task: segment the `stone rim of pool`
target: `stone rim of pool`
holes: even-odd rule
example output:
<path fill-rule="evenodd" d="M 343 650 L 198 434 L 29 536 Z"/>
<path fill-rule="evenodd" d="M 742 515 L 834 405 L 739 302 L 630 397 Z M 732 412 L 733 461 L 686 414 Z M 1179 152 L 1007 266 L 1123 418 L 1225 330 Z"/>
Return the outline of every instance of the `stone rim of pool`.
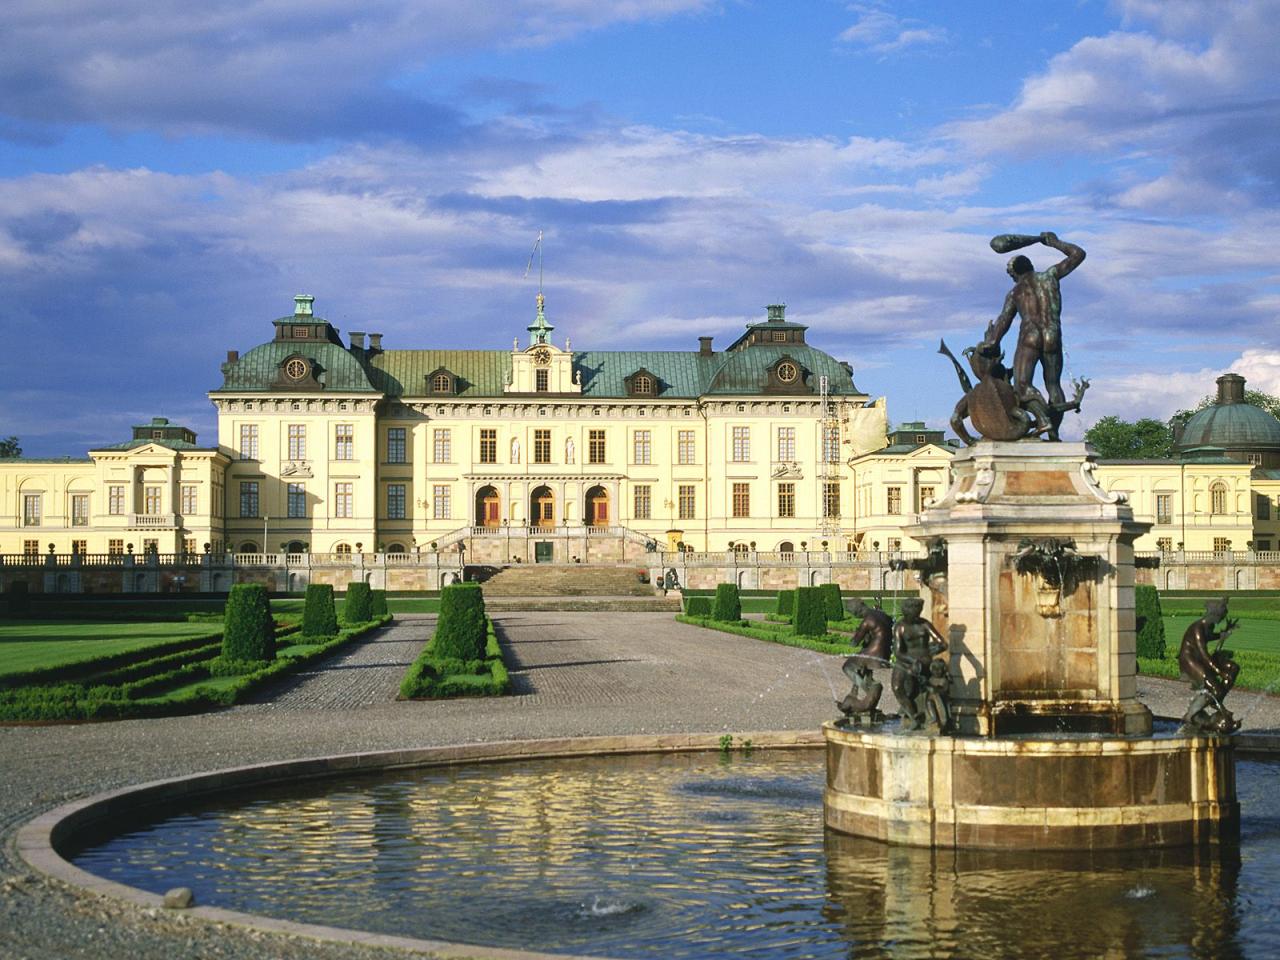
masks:
<path fill-rule="evenodd" d="M 187 800 L 288 781 L 315 780 L 357 773 L 539 759 L 717 751 L 724 733 L 635 735 L 485 742 L 325 756 L 236 767 L 149 782 L 117 789 L 59 806 L 26 823 L 15 838 L 20 857 L 33 869 L 91 894 L 102 895 L 146 909 L 163 909 L 164 896 L 106 879 L 79 868 L 61 855 L 78 837 L 124 816 L 134 816 L 144 806 L 173 806 Z M 483 956 L 511 960 L 609 960 L 602 958 L 406 937 L 287 920 L 198 904 L 181 912 L 198 919 L 261 931 L 339 943 L 396 948 L 458 958 Z M 750 741 L 755 749 L 824 748 L 821 730 L 804 731 L 745 731 L 733 735 Z"/>

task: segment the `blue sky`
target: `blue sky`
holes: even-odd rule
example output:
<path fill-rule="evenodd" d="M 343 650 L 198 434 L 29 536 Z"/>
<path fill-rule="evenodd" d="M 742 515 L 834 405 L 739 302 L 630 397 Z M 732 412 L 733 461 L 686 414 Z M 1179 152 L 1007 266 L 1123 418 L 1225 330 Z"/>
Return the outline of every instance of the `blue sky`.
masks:
<path fill-rule="evenodd" d="M 986 241 L 995 233 L 1053 231 L 1086 247 L 1090 259 L 1063 284 L 1067 372 L 1093 380 L 1074 433 L 1104 414 L 1165 416 L 1210 391 L 1214 375 L 1235 368 L 1259 388 L 1280 393 L 1279 282 L 1269 241 L 1278 234 L 1280 0 L 1137 0 L 1007 3 L 720 0 L 418 0 L 205 0 L 11 0 L 0 8 L 0 333 L 0 435 L 18 434 L 28 455 L 66 455 L 127 436 L 129 424 L 165 414 L 215 438 L 208 399 L 226 350 L 253 347 L 302 291 L 342 330 L 383 331 L 386 347 L 507 346 L 529 321 L 535 287 L 521 275 L 534 236 L 544 229 L 549 316 L 579 348 L 695 349 L 699 333 L 725 343 L 776 299 L 811 329 L 810 340 L 853 364 L 860 388 L 888 398 L 891 417 L 945 424 L 958 389 L 936 343 L 967 346 L 999 309 L 1008 281 Z"/>

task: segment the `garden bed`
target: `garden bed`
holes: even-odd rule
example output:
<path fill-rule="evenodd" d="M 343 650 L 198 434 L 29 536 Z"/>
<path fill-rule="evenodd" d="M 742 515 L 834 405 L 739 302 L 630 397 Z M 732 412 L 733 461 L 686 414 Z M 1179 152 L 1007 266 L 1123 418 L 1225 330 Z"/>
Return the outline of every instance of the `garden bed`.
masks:
<path fill-rule="evenodd" d="M 405 700 L 504 695 L 510 691 L 509 673 L 502 655 L 502 651 L 491 620 L 486 620 L 485 656 L 481 659 L 464 661 L 456 658 L 436 656 L 432 640 L 410 667 L 402 682 L 398 699 Z"/>

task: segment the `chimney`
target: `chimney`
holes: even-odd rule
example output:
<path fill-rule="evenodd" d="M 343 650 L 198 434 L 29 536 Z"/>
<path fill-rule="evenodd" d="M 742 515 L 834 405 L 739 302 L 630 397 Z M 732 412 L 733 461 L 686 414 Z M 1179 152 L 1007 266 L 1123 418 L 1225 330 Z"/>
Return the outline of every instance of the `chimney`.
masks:
<path fill-rule="evenodd" d="M 768 322 L 776 323 L 785 321 L 785 314 L 786 304 L 772 304 L 767 306 L 767 316 Z"/>
<path fill-rule="evenodd" d="M 294 317 L 310 317 L 313 313 L 313 309 L 314 297 L 307 295 L 297 295 L 294 297 L 295 309 Z"/>
<path fill-rule="evenodd" d="M 1244 403 L 1245 378 L 1237 374 L 1229 373 L 1217 378 L 1218 392 L 1217 403 L 1221 405 Z"/>
<path fill-rule="evenodd" d="M 383 334 L 379 333 L 369 333 L 369 348 L 371 352 L 378 352 L 382 351 L 382 346 L 381 342 Z"/>
<path fill-rule="evenodd" d="M 237 350 L 228 350 L 226 360 L 228 364 L 237 362 L 239 358 L 239 354 Z"/>
<path fill-rule="evenodd" d="M 710 356 L 714 354 L 712 346 L 713 336 L 699 336 L 699 354 L 703 356 Z"/>
<path fill-rule="evenodd" d="M 350 339 L 350 348 L 354 350 L 358 349 L 363 350 L 365 346 L 365 333 L 358 331 L 352 331 L 349 333 Z"/>

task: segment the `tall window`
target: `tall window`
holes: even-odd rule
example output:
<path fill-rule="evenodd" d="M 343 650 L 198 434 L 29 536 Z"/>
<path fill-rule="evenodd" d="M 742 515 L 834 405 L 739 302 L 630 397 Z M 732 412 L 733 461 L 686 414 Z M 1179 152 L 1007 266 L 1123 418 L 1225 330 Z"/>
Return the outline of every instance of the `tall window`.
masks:
<path fill-rule="evenodd" d="M 241 481 L 240 486 L 240 518 L 255 518 L 259 516 L 259 485 L 257 481 Z"/>
<path fill-rule="evenodd" d="M 836 482 L 823 482 L 823 518 L 837 518 L 841 517 L 840 498 L 840 484 Z"/>
<path fill-rule="evenodd" d="M 1257 495 L 1256 500 L 1256 515 L 1259 520 L 1269 520 L 1271 517 L 1271 503 L 1269 497 L 1265 495 Z"/>
<path fill-rule="evenodd" d="M 87 526 L 89 522 L 89 495 L 85 494 L 77 494 L 71 496 L 72 522 L 72 526 Z"/>
<path fill-rule="evenodd" d="M 182 552 L 187 555 L 191 555 L 196 553 L 196 546 L 197 542 L 195 538 L 184 538 L 182 544 Z"/>
<path fill-rule="evenodd" d="M 838 462 L 840 452 L 840 429 L 838 424 L 827 424 L 823 426 L 822 449 L 822 459 L 826 462 Z"/>
<path fill-rule="evenodd" d="M 387 519 L 405 519 L 406 513 L 406 486 L 402 483 L 387 484 L 386 494 L 387 514 Z"/>
<path fill-rule="evenodd" d="M 259 429 L 257 424 L 240 424 L 240 460 L 257 460 L 259 456 Z"/>
<path fill-rule="evenodd" d="M 121 515 L 124 513 L 125 501 L 125 487 L 122 485 L 110 485 L 108 488 L 108 513 L 111 515 Z"/>
<path fill-rule="evenodd" d="M 334 484 L 334 518 L 352 518 L 354 514 L 353 503 L 353 482 L 339 482 Z"/>
<path fill-rule="evenodd" d="M 23 496 L 23 520 L 24 526 L 39 526 L 41 523 L 41 494 L 28 494 Z"/>
<path fill-rule="evenodd" d="M 633 519 L 646 520 L 651 519 L 651 487 L 647 485 L 635 485 L 633 489 Z"/>
<path fill-rule="evenodd" d="M 696 464 L 695 430 L 679 430 L 678 435 L 678 463 L 683 464 Z"/>
<path fill-rule="evenodd" d="M 406 447 L 406 429 L 402 427 L 393 427 L 387 429 L 387 463 L 405 463 L 407 454 Z"/>
<path fill-rule="evenodd" d="M 1259 453 L 1249 453 L 1246 455 L 1248 464 L 1255 466 L 1262 466 L 1262 455 Z"/>
<path fill-rule="evenodd" d="M 433 431 L 433 463 L 450 463 L 452 459 L 451 454 L 451 430 L 447 428 L 438 428 Z"/>
<path fill-rule="evenodd" d="M 696 485 L 679 485 L 678 490 L 678 515 L 680 519 L 696 519 Z"/>
<path fill-rule="evenodd" d="M 927 505 L 936 498 L 936 488 L 930 485 L 924 485 L 917 488 L 917 496 L 916 511 L 919 512 L 924 510 Z"/>
<path fill-rule="evenodd" d="M 181 512 L 185 515 L 194 515 L 198 513 L 198 489 L 197 485 L 185 484 L 180 487 L 180 496 Z"/>
<path fill-rule="evenodd" d="M 651 430 L 636 430 L 633 434 L 633 463 L 638 464 L 651 464 Z"/>
<path fill-rule="evenodd" d="M 498 463 L 498 430 L 480 430 L 480 463 Z"/>
<path fill-rule="evenodd" d="M 887 513 L 890 515 L 900 515 L 902 511 L 902 488 L 899 486 L 889 486 L 887 489 Z"/>
<path fill-rule="evenodd" d="M 287 488 L 287 518 L 303 518 L 307 517 L 306 506 L 306 498 L 305 483 L 288 483 Z"/>
<path fill-rule="evenodd" d="M 795 436 L 796 432 L 794 427 L 779 427 L 777 431 L 777 461 L 794 461 L 796 457 L 796 447 Z"/>
<path fill-rule="evenodd" d="M 737 462 L 748 462 L 750 458 L 750 434 L 749 427 L 743 426 L 734 426 L 732 430 L 732 461 Z"/>
<path fill-rule="evenodd" d="M 777 501 L 778 517 L 783 518 L 795 518 L 795 483 L 779 483 L 777 490 L 778 503 Z"/>
<path fill-rule="evenodd" d="M 548 429 L 536 429 L 534 432 L 534 463 L 545 464 L 551 462 L 551 431 Z"/>
<path fill-rule="evenodd" d="M 592 464 L 602 464 L 607 462 L 606 458 L 605 429 L 593 429 L 588 431 L 588 462 Z"/>
<path fill-rule="evenodd" d="M 451 519 L 451 486 L 444 484 L 433 485 L 433 519 Z"/>
<path fill-rule="evenodd" d="M 535 372 L 535 390 L 538 392 L 549 392 L 549 371 L 546 369 L 537 369 Z"/>
<path fill-rule="evenodd" d="M 347 461 L 354 460 L 354 424 L 336 424 L 334 428 L 334 459 Z"/>
<path fill-rule="evenodd" d="M 1172 523 L 1172 494 L 1157 494 L 1155 498 L 1156 504 L 1156 522 L 1159 524 L 1168 524 Z"/>
<path fill-rule="evenodd" d="M 144 514 L 153 516 L 161 513 L 162 487 L 157 485 L 148 485 L 144 487 Z"/>
<path fill-rule="evenodd" d="M 731 504 L 732 516 L 736 518 L 750 517 L 750 484 L 745 482 L 735 482 L 732 486 L 732 500 Z"/>
<path fill-rule="evenodd" d="M 1225 483 L 1218 481 L 1212 484 L 1210 490 L 1210 506 L 1211 514 L 1220 515 L 1227 513 L 1227 488 Z"/>
<path fill-rule="evenodd" d="M 306 459 L 306 426 L 302 424 L 289 424 L 287 428 L 288 459 L 294 461 Z"/>

